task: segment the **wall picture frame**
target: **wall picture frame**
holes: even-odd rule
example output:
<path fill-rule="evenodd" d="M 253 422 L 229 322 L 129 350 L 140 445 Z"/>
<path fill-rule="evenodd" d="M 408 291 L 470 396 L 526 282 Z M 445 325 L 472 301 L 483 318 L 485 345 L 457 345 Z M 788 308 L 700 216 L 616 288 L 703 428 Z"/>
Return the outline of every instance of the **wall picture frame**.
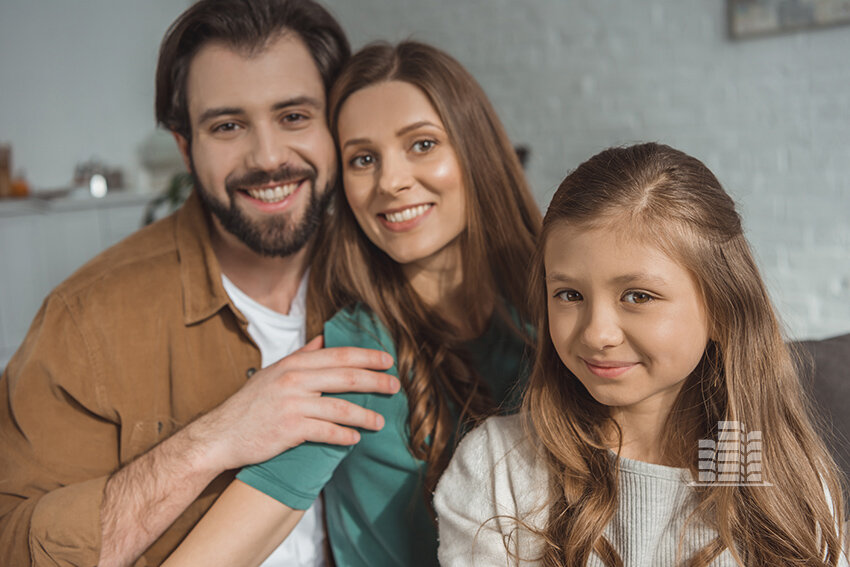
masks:
<path fill-rule="evenodd" d="M 730 38 L 741 39 L 779 34 L 803 30 L 830 27 L 850 23 L 850 0 L 727 0 L 727 4 Z"/>

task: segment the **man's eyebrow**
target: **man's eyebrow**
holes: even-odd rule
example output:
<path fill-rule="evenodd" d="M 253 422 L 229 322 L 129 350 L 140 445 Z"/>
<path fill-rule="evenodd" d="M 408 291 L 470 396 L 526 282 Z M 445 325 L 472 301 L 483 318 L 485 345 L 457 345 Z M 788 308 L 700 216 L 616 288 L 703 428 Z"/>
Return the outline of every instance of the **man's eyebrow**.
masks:
<path fill-rule="evenodd" d="M 204 111 L 199 117 L 198 124 L 203 124 L 206 122 L 222 116 L 244 114 L 244 109 L 237 107 L 218 107 L 216 108 L 211 108 Z"/>
<path fill-rule="evenodd" d="M 322 102 L 318 98 L 307 96 L 301 96 L 280 101 L 272 105 L 272 110 L 277 111 L 296 106 L 306 105 L 319 110 L 323 108 Z M 215 107 L 206 110 L 200 115 L 198 123 L 202 124 L 206 122 L 222 116 L 237 115 L 244 114 L 245 110 L 240 107 Z"/>
<path fill-rule="evenodd" d="M 272 110 L 280 110 L 295 106 L 299 106 L 306 105 L 320 110 L 324 108 L 323 102 L 314 97 L 304 95 L 277 102 L 272 106 Z"/>

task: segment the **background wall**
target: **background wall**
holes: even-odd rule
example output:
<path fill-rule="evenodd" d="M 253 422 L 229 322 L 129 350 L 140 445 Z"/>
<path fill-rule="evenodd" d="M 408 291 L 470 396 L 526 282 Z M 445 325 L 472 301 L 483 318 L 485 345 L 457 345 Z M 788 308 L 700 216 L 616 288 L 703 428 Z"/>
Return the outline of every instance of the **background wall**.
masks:
<path fill-rule="evenodd" d="M 542 207 L 566 173 L 606 146 L 648 140 L 666 142 L 705 161 L 739 202 L 747 231 L 765 276 L 792 336 L 816 338 L 850 331 L 850 95 L 850 26 L 739 42 L 728 40 L 724 0 L 657 0 L 637 2 L 606 0 L 355 0 L 324 0 L 347 30 L 355 48 L 374 38 L 397 40 L 410 37 L 440 45 L 467 66 L 487 90 L 515 143 L 531 146 L 528 176 Z M 138 168 L 135 150 L 152 128 L 153 73 L 157 45 L 166 27 L 188 2 L 169 0 L 89 0 L 71 3 L 61 0 L 0 0 L 0 140 L 13 141 L 16 159 L 36 185 L 47 187 L 66 182 L 74 163 L 96 154 L 109 163 L 126 166 L 132 177 Z"/>
<path fill-rule="evenodd" d="M 138 148 L 153 131 L 154 72 L 160 40 L 171 22 L 190 4 L 189 0 L 0 0 L 0 142 L 12 142 L 14 169 L 23 168 L 34 190 L 66 187 L 71 183 L 75 164 L 95 158 L 110 166 L 124 168 L 126 183 L 135 188 L 141 183 Z"/>

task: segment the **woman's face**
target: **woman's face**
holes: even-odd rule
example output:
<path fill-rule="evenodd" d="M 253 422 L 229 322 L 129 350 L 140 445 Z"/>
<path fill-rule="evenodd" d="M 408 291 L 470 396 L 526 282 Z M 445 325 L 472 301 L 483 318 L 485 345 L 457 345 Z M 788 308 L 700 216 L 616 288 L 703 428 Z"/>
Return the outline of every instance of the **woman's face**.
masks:
<path fill-rule="evenodd" d="M 466 226 L 465 193 L 461 168 L 443 123 L 424 92 L 417 87 L 403 81 L 386 81 L 356 91 L 344 103 L 339 113 L 338 130 L 345 196 L 360 226 L 370 240 L 397 262 L 406 266 L 416 264 L 426 267 L 430 265 L 445 267 L 445 262 Z"/>

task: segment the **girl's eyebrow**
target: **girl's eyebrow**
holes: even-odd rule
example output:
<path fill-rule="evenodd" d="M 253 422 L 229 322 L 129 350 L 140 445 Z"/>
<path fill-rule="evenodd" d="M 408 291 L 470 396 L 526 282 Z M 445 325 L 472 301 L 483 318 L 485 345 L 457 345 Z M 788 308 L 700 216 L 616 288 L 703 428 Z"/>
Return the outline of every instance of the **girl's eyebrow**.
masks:
<path fill-rule="evenodd" d="M 611 279 L 610 282 L 617 285 L 626 285 L 636 283 L 648 284 L 660 286 L 666 285 L 667 281 L 656 275 L 643 272 L 638 272 L 634 273 L 630 273 L 617 276 Z M 555 272 L 548 274 L 545 278 L 547 282 L 560 283 L 568 283 L 573 282 L 575 278 L 561 272 Z"/>
<path fill-rule="evenodd" d="M 573 278 L 558 271 L 547 274 L 545 279 L 549 282 L 554 282 L 563 283 L 572 281 Z"/>
<path fill-rule="evenodd" d="M 653 285 L 663 286 L 667 284 L 667 281 L 656 275 L 643 272 L 639 272 L 635 273 L 625 274 L 616 277 L 611 280 L 612 283 L 621 285 L 630 284 L 637 282 L 642 283 L 647 283 Z"/>

